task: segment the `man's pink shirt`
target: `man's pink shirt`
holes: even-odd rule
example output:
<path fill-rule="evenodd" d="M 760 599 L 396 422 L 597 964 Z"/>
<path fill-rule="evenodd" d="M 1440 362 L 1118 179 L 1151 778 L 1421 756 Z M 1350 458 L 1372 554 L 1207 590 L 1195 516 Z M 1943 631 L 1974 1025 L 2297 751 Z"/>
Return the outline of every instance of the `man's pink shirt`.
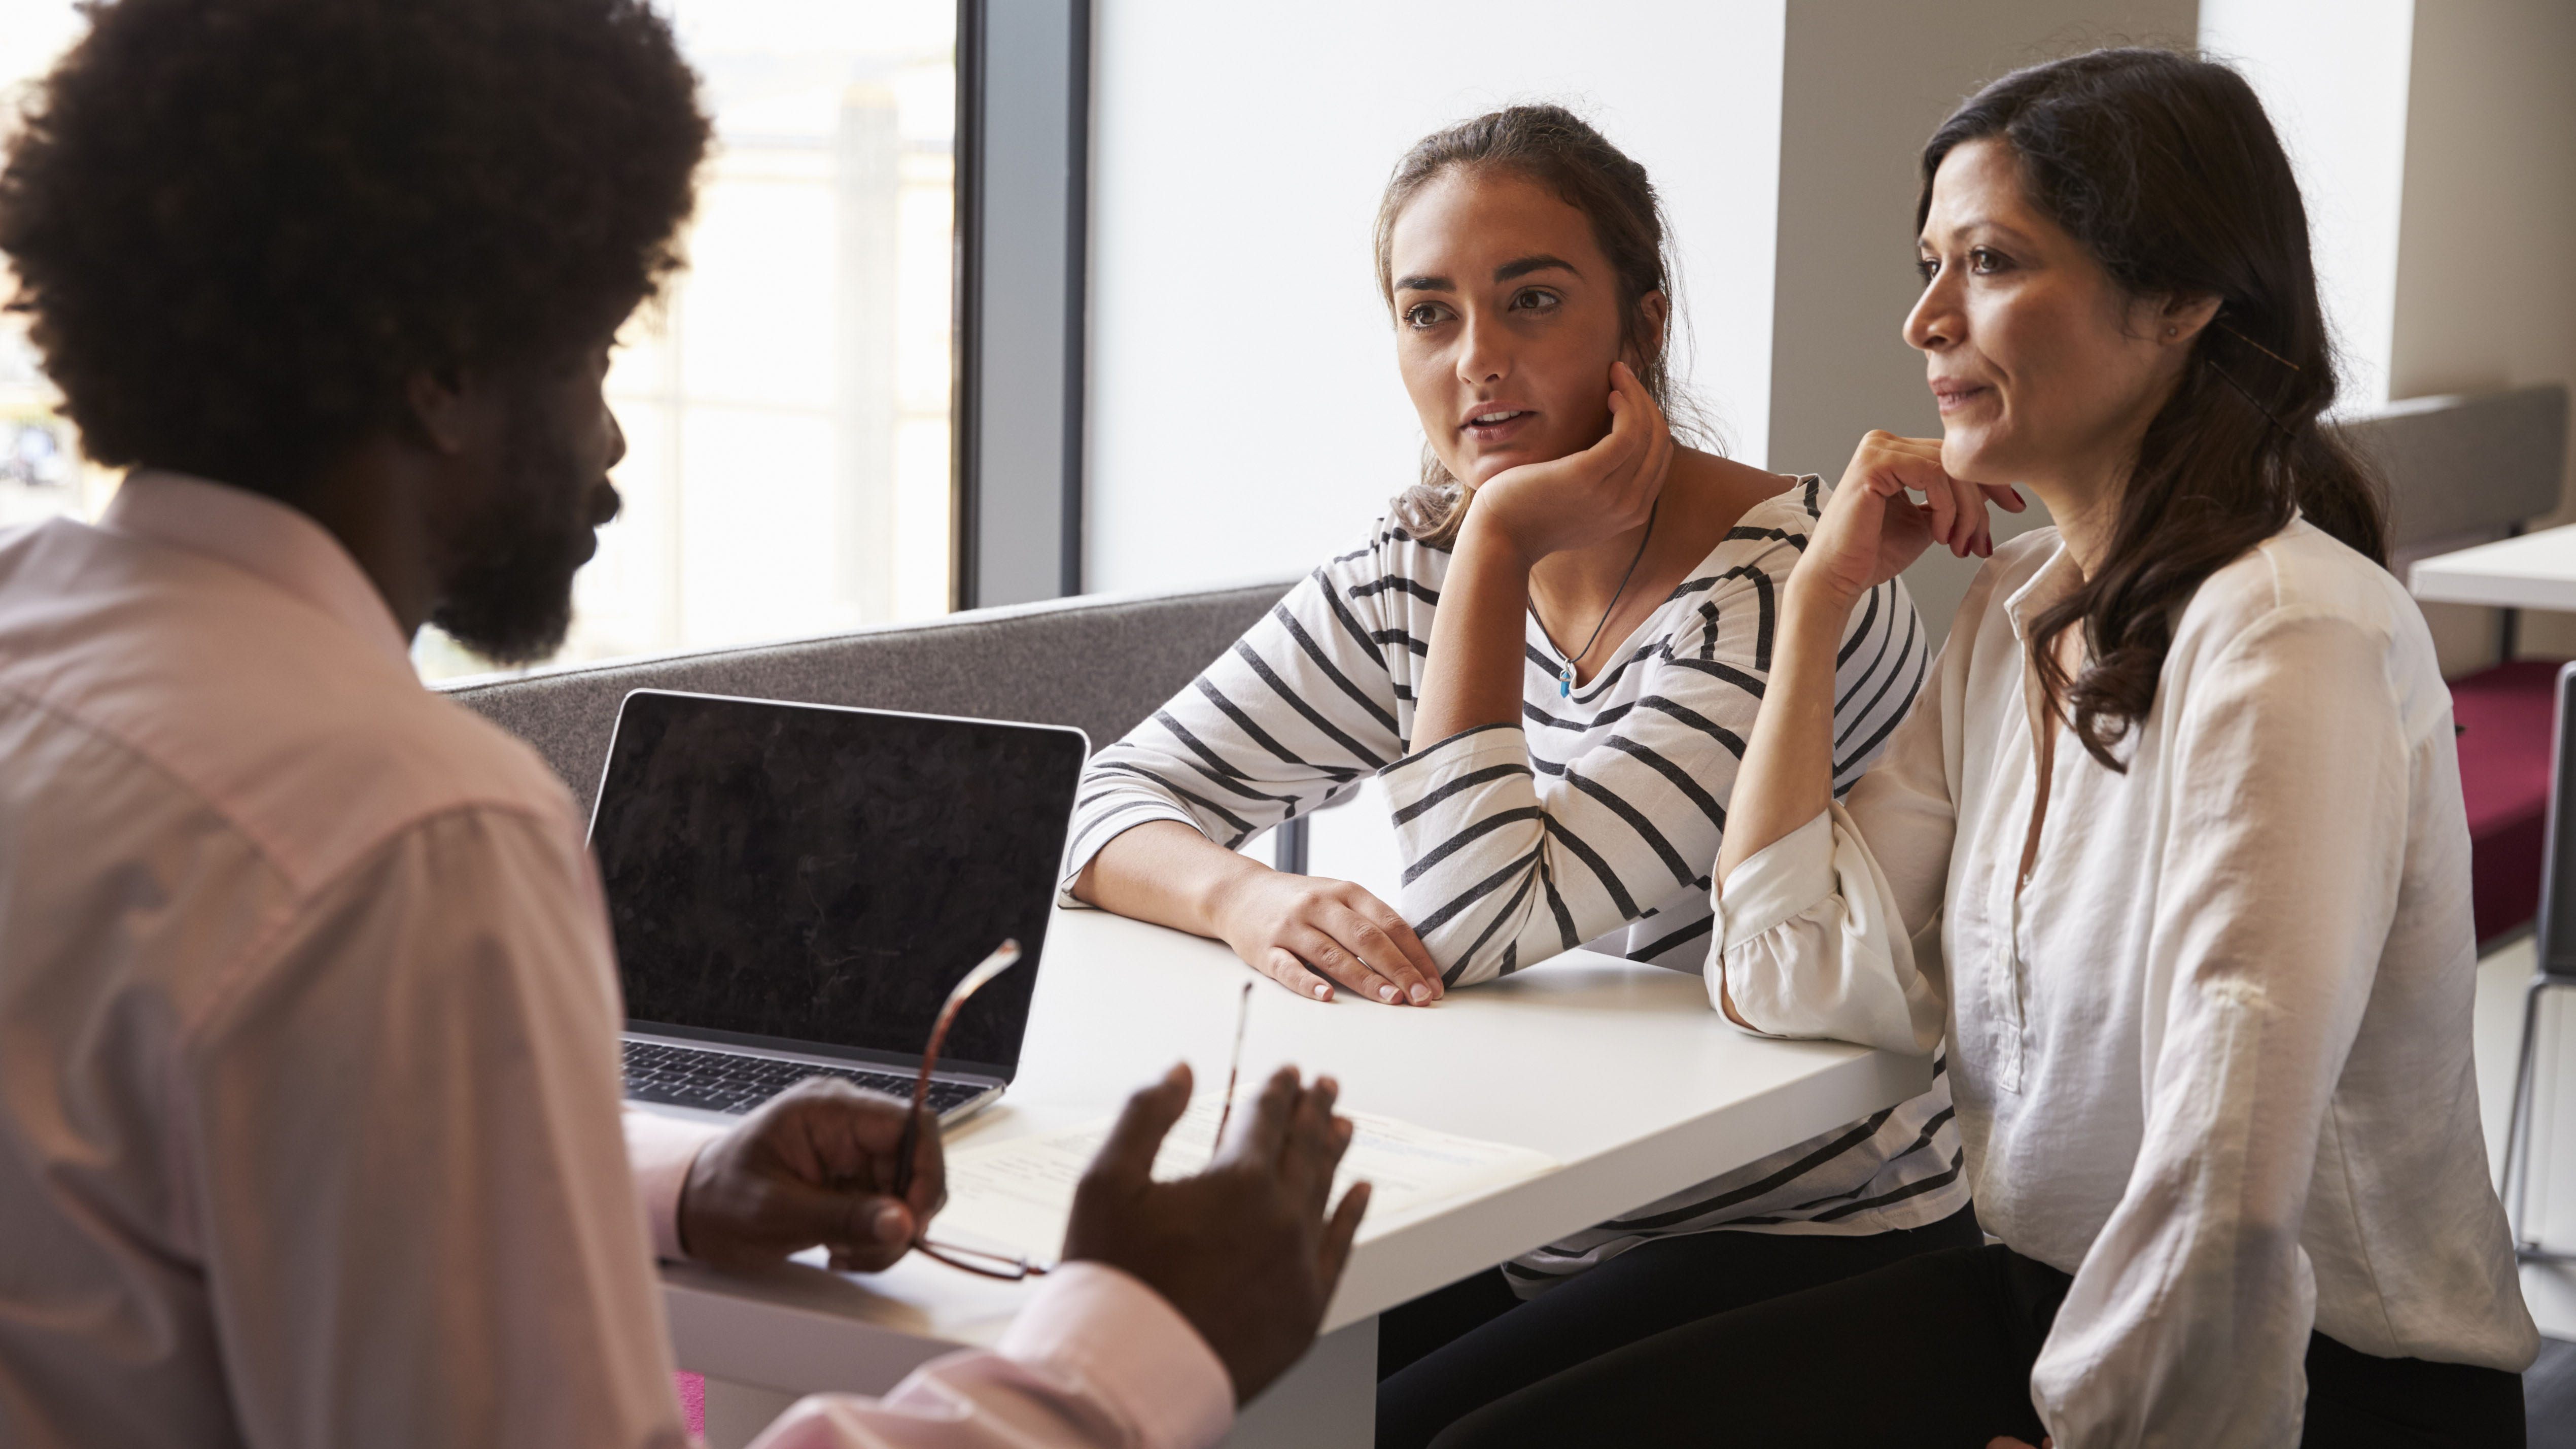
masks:
<path fill-rule="evenodd" d="M 0 1061 L 0 1229 L 14 1267 L 0 1290 L 0 1442 L 31 1445 L 677 1445 L 684 1442 L 652 1256 L 677 1256 L 678 1192 L 708 1129 L 621 1110 L 616 1039 L 622 1015 L 600 890 L 569 794 L 525 744 L 418 685 L 397 620 L 338 540 L 300 512 L 240 489 L 148 470 L 129 478 L 99 526 L 57 520 L 0 535 Z M 1053 1275 L 998 1346 L 933 1361 L 880 1400 L 822 1394 L 797 1405 L 761 1438 L 764 1446 L 1208 1445 L 1231 1425 L 1232 1393 L 1221 1363 L 1168 1303 L 1116 1269 L 1076 1263 Z"/>

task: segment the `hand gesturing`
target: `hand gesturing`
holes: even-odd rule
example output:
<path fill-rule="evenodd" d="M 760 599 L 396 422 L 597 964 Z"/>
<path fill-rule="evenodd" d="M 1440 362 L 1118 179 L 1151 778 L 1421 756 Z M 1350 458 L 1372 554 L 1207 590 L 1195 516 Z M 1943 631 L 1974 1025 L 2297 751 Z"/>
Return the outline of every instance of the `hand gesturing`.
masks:
<path fill-rule="evenodd" d="M 1077 1190 L 1062 1257 L 1110 1264 L 1146 1282 L 1183 1314 L 1225 1363 L 1240 1405 L 1291 1366 L 1312 1342 L 1370 1194 L 1367 1184 L 1354 1185 L 1327 1219 L 1324 1211 L 1335 1169 L 1350 1140 L 1351 1124 L 1331 1114 L 1338 1086 L 1328 1077 L 1302 1088 L 1295 1068 L 1283 1068 L 1265 1084 L 1252 1112 L 1241 1116 L 1207 1172 L 1180 1181 L 1154 1182 L 1149 1171 L 1162 1141 L 1189 1101 L 1191 1075 L 1185 1064 L 1133 1096 Z"/>

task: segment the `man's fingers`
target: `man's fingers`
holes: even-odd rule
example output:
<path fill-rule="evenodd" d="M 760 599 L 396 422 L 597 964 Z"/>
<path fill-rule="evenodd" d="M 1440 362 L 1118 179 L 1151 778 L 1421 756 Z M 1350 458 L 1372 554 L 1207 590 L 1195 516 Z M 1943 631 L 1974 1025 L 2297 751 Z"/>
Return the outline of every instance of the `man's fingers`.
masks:
<path fill-rule="evenodd" d="M 1346 1192 L 1326 1225 L 1318 1251 L 1318 1271 L 1324 1295 L 1328 1300 L 1347 1263 L 1354 1238 L 1372 1194 L 1372 1185 L 1364 1181 L 1355 1184 Z"/>
<path fill-rule="evenodd" d="M 834 1263 L 846 1264 L 845 1271 L 881 1272 L 905 1254 L 918 1230 L 916 1219 L 905 1204 L 888 1197 L 852 1194 L 842 1213 L 842 1231 L 824 1242 Z"/>
<path fill-rule="evenodd" d="M 1217 1158 L 1223 1162 L 1242 1157 L 1269 1169 L 1276 1163 L 1299 1097 L 1298 1074 L 1293 1067 L 1282 1066 L 1263 1084 L 1247 1121 L 1241 1112 L 1236 1119 L 1242 1122 L 1231 1151 L 1226 1143 L 1217 1144 Z"/>
<path fill-rule="evenodd" d="M 916 1233 L 916 1219 L 901 1201 L 877 1192 L 817 1186 L 792 1177 L 772 1179 L 758 1201 L 758 1238 L 772 1247 L 769 1256 L 789 1254 L 817 1244 L 826 1248 L 835 1262 L 847 1262 L 857 1271 L 880 1271 L 901 1256 Z"/>
<path fill-rule="evenodd" d="M 905 1204 L 917 1221 L 925 1224 L 946 1202 L 943 1137 L 936 1116 L 926 1103 L 921 1109 L 923 1120 L 915 1141 L 912 1179 Z M 891 1179 L 885 1185 L 892 1188 Z"/>
<path fill-rule="evenodd" d="M 1168 1131 L 1187 1106 L 1192 1078 L 1187 1064 L 1177 1064 L 1159 1081 L 1132 1094 L 1085 1176 L 1138 1185 L 1149 1179 L 1151 1166 Z"/>
<path fill-rule="evenodd" d="M 892 1158 L 901 1138 L 908 1105 L 884 1094 L 864 1090 L 844 1080 L 814 1076 L 772 1097 L 735 1130 L 754 1134 L 794 1172 L 818 1183 L 875 1182 L 891 1175 Z"/>
<path fill-rule="evenodd" d="M 1352 1124 L 1332 1116 L 1339 1085 L 1332 1077 L 1318 1077 L 1310 1087 L 1298 1092 L 1276 1167 L 1284 1188 L 1301 1203 L 1302 1212 L 1321 1213 L 1333 1175 L 1352 1137 Z"/>

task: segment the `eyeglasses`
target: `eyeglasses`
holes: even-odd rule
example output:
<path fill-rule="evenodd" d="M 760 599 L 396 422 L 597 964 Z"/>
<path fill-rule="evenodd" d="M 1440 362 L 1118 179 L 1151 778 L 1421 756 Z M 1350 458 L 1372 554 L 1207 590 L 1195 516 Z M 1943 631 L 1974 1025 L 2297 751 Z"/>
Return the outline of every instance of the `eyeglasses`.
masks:
<path fill-rule="evenodd" d="M 1237 1029 L 1235 1034 L 1220 1119 L 1212 1144 L 1211 1151 L 1221 1150 L 1234 1101 L 1245 1034 L 1248 1023 L 1248 1013 L 1255 983 L 1247 980 L 1243 985 L 1239 1000 Z"/>
<path fill-rule="evenodd" d="M 1022 953 L 1016 939 L 1006 940 L 958 982 L 946 998 L 928 1041 L 917 1076 L 909 1112 L 898 1145 L 893 1194 L 900 1199 L 907 1196 L 913 1180 L 921 1127 L 925 1119 L 931 1078 L 948 1033 L 961 1007 L 975 991 L 1016 964 Z M 913 1247 L 927 1256 L 964 1271 L 1008 1281 L 1043 1275 L 1048 1269 L 1027 1259 L 932 1242 L 925 1236 L 916 1236 Z"/>
<path fill-rule="evenodd" d="M 948 1031 L 960 1007 L 972 993 L 1017 962 L 1021 953 L 1016 940 L 1006 940 L 953 988 L 936 1021 L 916 1081 L 912 1103 L 899 1144 L 894 1193 L 899 1199 L 909 1193 L 931 1075 Z M 912 1246 L 930 1258 L 960 1270 L 1008 1282 L 1046 1274 L 1049 1268 L 1021 1257 L 933 1242 L 925 1236 L 917 1236 Z M 1215 1140 L 1221 1146 L 1231 1116 L 1254 982 L 1246 981 L 1239 999 L 1238 1016 L 1223 1105 Z"/>

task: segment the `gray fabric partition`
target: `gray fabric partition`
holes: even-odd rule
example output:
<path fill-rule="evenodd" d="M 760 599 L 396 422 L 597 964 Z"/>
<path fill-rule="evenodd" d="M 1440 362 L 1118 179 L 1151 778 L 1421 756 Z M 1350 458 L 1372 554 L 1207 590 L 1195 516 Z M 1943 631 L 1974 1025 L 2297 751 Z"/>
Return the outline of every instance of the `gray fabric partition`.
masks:
<path fill-rule="evenodd" d="M 2344 440 L 2378 467 L 2390 488 L 2391 546 L 2399 551 L 2440 540 L 2456 547 L 2463 535 L 2505 528 L 2554 512 L 2559 505 L 2568 433 L 2568 391 L 2553 383 L 2503 392 L 2410 399 L 2338 426 Z"/>
<path fill-rule="evenodd" d="M 1069 725 L 1085 730 L 1095 749 L 1119 737 L 1182 687 L 1288 591 L 1293 579 L 1214 590 L 1095 596 L 965 612 L 925 623 L 876 627 L 838 635 L 573 668 L 452 688 L 450 695 L 532 743 L 568 784 L 587 814 L 622 698 L 632 689 L 655 688 Z"/>

